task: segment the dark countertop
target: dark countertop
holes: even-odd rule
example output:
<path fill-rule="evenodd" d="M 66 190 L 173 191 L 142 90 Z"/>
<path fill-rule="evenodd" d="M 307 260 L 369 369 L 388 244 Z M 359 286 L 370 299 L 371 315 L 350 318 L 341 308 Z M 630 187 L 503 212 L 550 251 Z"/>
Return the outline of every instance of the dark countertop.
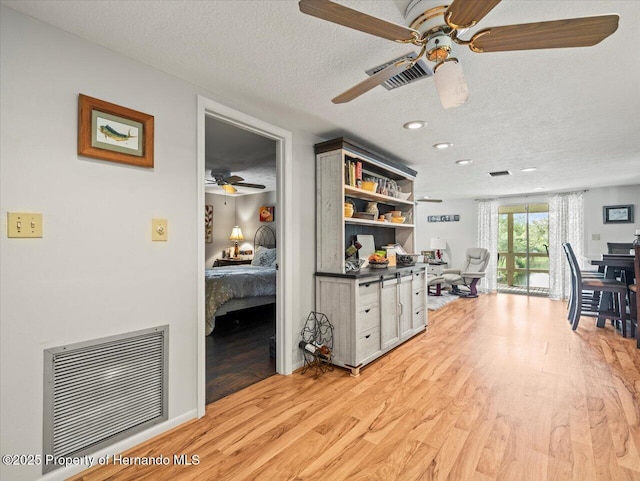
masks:
<path fill-rule="evenodd" d="M 350 278 L 354 279 L 376 277 L 384 276 L 385 278 L 392 277 L 399 273 L 405 275 L 411 272 L 416 272 L 425 271 L 427 264 L 417 263 L 412 266 L 399 266 L 383 268 L 383 269 L 362 268 L 358 271 L 343 273 L 316 272 L 315 276 L 329 277 Z"/>

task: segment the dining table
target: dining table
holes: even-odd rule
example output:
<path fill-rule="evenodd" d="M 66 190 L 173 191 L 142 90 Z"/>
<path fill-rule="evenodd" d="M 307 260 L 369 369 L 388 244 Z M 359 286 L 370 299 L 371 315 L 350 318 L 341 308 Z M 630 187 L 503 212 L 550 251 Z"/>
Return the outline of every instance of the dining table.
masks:
<path fill-rule="evenodd" d="M 607 279 L 614 279 L 619 278 L 625 282 L 628 288 L 634 281 L 634 254 L 603 254 L 601 259 L 597 259 L 591 260 L 591 265 L 598 266 L 600 271 L 604 270 L 604 277 Z M 599 311 L 606 311 L 612 300 L 612 293 L 608 292 L 604 292 L 600 298 L 599 307 Z M 598 318 L 596 326 L 600 327 L 604 327 L 606 319 Z M 627 289 L 627 299 L 629 300 L 630 294 L 629 289 Z"/>

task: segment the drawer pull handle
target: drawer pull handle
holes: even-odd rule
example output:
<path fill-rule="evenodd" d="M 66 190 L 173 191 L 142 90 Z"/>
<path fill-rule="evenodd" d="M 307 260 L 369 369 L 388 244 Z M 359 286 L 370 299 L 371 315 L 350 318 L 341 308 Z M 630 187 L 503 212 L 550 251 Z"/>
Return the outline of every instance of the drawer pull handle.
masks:
<path fill-rule="evenodd" d="M 369 339 L 371 335 L 370 333 L 369 335 L 365 336 L 366 339 Z"/>
<path fill-rule="evenodd" d="M 371 310 L 371 308 L 368 309 L 367 310 L 366 308 L 365 313 L 369 313 Z"/>

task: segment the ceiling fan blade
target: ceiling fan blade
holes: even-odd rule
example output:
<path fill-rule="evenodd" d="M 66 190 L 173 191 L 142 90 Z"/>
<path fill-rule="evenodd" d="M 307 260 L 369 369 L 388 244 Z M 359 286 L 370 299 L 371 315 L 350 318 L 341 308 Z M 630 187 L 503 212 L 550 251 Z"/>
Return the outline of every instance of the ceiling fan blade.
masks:
<path fill-rule="evenodd" d="M 460 28 L 467 28 L 476 24 L 490 12 L 501 0 L 454 0 L 445 13 L 445 17 L 451 25 Z"/>
<path fill-rule="evenodd" d="M 244 178 L 234 175 L 226 177 L 223 179 L 225 183 L 231 184 L 236 184 L 236 183 L 244 181 Z"/>
<path fill-rule="evenodd" d="M 332 102 L 337 104 L 349 102 L 354 99 L 402 72 L 411 66 L 412 62 L 406 60 L 388 66 L 341 94 L 334 98 Z"/>
<path fill-rule="evenodd" d="M 224 184 L 220 186 L 228 193 L 230 193 L 232 194 L 238 191 L 237 190 L 237 189 L 231 185 L 229 184 Z"/>
<path fill-rule="evenodd" d="M 470 47 L 473 51 L 482 52 L 492 52 L 555 48 L 582 47 L 592 46 L 600 42 L 617 30 L 618 26 L 619 16 L 615 14 L 600 16 L 559 20 L 488 28 L 475 34 L 470 42 Z"/>
<path fill-rule="evenodd" d="M 327 0 L 300 0 L 299 7 L 301 12 L 312 16 L 393 41 L 411 41 L 416 38 L 420 37 L 419 32 L 405 26 L 389 22 Z"/>
<path fill-rule="evenodd" d="M 265 189 L 265 186 L 260 184 L 246 183 L 235 183 L 232 185 L 238 186 L 252 188 L 261 189 Z"/>

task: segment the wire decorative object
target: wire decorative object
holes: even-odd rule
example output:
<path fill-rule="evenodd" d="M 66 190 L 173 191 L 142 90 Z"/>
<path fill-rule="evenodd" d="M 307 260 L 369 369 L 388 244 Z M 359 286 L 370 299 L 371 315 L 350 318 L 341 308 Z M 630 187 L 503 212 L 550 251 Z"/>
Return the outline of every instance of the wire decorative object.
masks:
<path fill-rule="evenodd" d="M 313 311 L 311 311 L 301 332 L 301 339 L 299 346 L 303 353 L 304 361 L 304 365 L 301 373 L 304 374 L 310 369 L 314 369 L 314 379 L 325 372 L 333 370 L 332 358 L 333 352 L 333 337 L 334 327 L 330 322 L 325 314 Z"/>

